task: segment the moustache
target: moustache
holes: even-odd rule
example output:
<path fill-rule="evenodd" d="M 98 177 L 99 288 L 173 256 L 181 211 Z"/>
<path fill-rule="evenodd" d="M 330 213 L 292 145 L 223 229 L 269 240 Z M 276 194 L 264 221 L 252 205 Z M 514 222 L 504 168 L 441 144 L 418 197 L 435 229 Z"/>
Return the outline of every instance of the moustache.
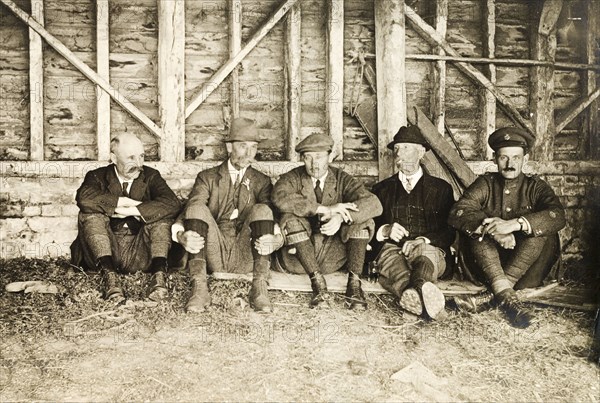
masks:
<path fill-rule="evenodd" d="M 134 166 L 135 167 L 132 167 L 128 168 L 127 172 L 128 174 L 132 174 L 137 172 L 141 172 L 142 169 L 143 168 Z"/>
<path fill-rule="evenodd" d="M 506 168 L 502 170 L 505 172 L 513 172 L 517 170 L 514 168 Z"/>

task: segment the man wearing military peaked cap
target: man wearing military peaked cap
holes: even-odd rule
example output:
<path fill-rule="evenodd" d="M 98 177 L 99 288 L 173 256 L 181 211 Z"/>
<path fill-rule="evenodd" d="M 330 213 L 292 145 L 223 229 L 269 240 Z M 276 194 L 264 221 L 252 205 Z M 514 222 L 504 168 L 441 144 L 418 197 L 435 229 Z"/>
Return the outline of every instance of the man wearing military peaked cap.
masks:
<path fill-rule="evenodd" d="M 251 166 L 256 155 L 260 134 L 255 122 L 251 119 L 240 117 L 231 122 L 229 133 L 224 139 L 229 158 L 218 166 L 203 171 L 198 174 L 183 212 L 172 227 L 172 239 L 184 247 L 188 254 L 187 264 L 192 281 L 192 294 L 186 306 L 187 312 L 202 312 L 211 302 L 207 284 L 207 270 L 219 272 L 254 273 L 249 296 L 250 305 L 258 312 L 270 312 L 272 308 L 268 295 L 267 286 L 270 271 L 271 253 L 283 245 L 283 240 L 274 221 L 270 200 L 272 186 L 270 178 Z"/>
<path fill-rule="evenodd" d="M 497 130 L 490 135 L 488 139 L 488 142 L 491 148 L 495 151 L 503 147 L 520 147 L 524 149 L 526 154 L 534 144 L 535 139 L 527 130 L 514 127 L 506 127 Z"/>
<path fill-rule="evenodd" d="M 309 306 L 314 307 L 327 304 L 327 285 L 323 275 L 340 270 L 344 265 L 349 272 L 346 294 L 346 301 L 349 309 L 366 309 L 367 305 L 361 286 L 359 276 L 362 272 L 367 245 L 373 234 L 374 223 L 373 218 L 381 213 L 381 205 L 376 197 L 358 180 L 342 170 L 328 165 L 333 143 L 331 137 L 323 134 L 312 134 L 299 143 L 295 149 L 300 155 L 304 165 L 293 169 L 280 177 L 273 189 L 272 201 L 281 214 L 280 224 L 286 239 L 285 246 L 277 253 L 277 262 L 284 271 L 300 274 L 305 272 L 310 277 L 313 293 Z"/>
<path fill-rule="evenodd" d="M 515 290 L 539 286 L 559 262 L 560 250 L 558 231 L 565 226 L 565 215 L 563 206 L 551 187 L 540 178 L 523 174 L 522 169 L 529 159 L 528 150 L 534 145 L 534 137 L 526 130 L 513 127 L 503 127 L 491 134 L 488 141 L 494 152 L 494 160 L 498 168 L 498 173 L 488 173 L 478 178 L 464 193 L 461 198 L 453 207 L 450 214 L 449 223 L 465 235 L 461 249 L 466 267 L 475 277 L 490 287 L 496 302 L 505 313 L 514 327 L 528 327 L 532 318 L 532 313 L 518 298 Z M 472 303 L 465 305 L 463 300 L 457 298 L 457 304 L 476 308 Z"/>

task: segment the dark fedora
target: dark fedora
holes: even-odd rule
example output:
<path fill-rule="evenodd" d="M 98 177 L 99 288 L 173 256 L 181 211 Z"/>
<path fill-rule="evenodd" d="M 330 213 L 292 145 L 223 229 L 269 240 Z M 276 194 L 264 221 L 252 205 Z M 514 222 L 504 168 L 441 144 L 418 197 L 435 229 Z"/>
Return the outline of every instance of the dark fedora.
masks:
<path fill-rule="evenodd" d="M 230 132 L 228 137 L 223 140 L 226 142 L 242 142 L 247 141 L 260 142 L 261 140 L 259 132 L 257 127 L 254 121 L 247 118 L 239 117 L 232 120 L 230 127 Z"/>
<path fill-rule="evenodd" d="M 392 142 L 390 142 L 387 146 L 389 149 L 394 150 L 394 145 L 400 143 L 410 143 L 419 144 L 423 146 L 426 150 L 430 150 L 430 146 L 422 135 L 421 132 L 417 126 L 411 125 L 413 126 L 402 126 L 395 135 Z"/>

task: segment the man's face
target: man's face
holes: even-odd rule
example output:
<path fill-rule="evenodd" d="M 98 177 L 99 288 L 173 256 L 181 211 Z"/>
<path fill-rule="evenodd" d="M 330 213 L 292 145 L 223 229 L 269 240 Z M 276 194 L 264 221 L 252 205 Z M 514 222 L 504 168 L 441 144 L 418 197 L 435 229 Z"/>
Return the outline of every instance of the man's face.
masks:
<path fill-rule="evenodd" d="M 133 136 L 122 138 L 110 156 L 111 160 L 116 166 L 118 174 L 127 180 L 131 180 L 137 178 L 142 170 L 145 156 L 143 145 L 140 140 Z"/>
<path fill-rule="evenodd" d="M 258 142 L 252 141 L 236 141 L 232 142 L 226 143 L 226 147 L 229 154 L 229 158 L 233 166 L 238 170 L 245 168 L 251 164 L 255 159 L 257 152 Z"/>
<path fill-rule="evenodd" d="M 308 175 L 316 179 L 321 178 L 327 172 L 329 164 L 329 152 L 325 151 L 315 151 L 313 152 L 306 152 L 302 154 L 301 158 L 305 165 L 306 170 Z"/>
<path fill-rule="evenodd" d="M 421 159 L 422 159 L 425 153 L 425 149 L 421 144 L 407 143 L 398 143 L 394 145 L 395 164 L 397 168 L 406 175 L 411 175 L 417 172 L 419 168 Z"/>
<path fill-rule="evenodd" d="M 501 147 L 495 154 L 495 161 L 498 167 L 498 170 L 505 179 L 512 179 L 517 177 L 521 174 L 523 166 L 528 160 L 529 156 L 524 150 L 522 147 L 515 146 L 513 147 Z"/>

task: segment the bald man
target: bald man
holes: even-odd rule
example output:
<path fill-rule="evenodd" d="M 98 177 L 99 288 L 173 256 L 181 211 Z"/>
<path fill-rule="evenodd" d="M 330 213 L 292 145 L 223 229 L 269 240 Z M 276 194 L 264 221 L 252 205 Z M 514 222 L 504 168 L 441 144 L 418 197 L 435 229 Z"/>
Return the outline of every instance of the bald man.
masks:
<path fill-rule="evenodd" d="M 122 134 L 113 138 L 111 142 L 110 165 L 96 169 L 87 173 L 83 183 L 77 192 L 76 199 L 80 212 L 78 218 L 78 236 L 71 246 L 72 264 L 87 268 L 97 268 L 102 272 L 104 297 L 117 303 L 124 301 L 125 297 L 117 273 L 150 272 L 151 276 L 146 293 L 149 299 L 157 301 L 166 298 L 168 294 L 166 284 L 167 255 L 171 244 L 171 235 L 170 228 L 181 207 L 179 200 L 163 179 L 158 171 L 144 165 L 144 148 L 142 142 L 133 134 Z"/>

